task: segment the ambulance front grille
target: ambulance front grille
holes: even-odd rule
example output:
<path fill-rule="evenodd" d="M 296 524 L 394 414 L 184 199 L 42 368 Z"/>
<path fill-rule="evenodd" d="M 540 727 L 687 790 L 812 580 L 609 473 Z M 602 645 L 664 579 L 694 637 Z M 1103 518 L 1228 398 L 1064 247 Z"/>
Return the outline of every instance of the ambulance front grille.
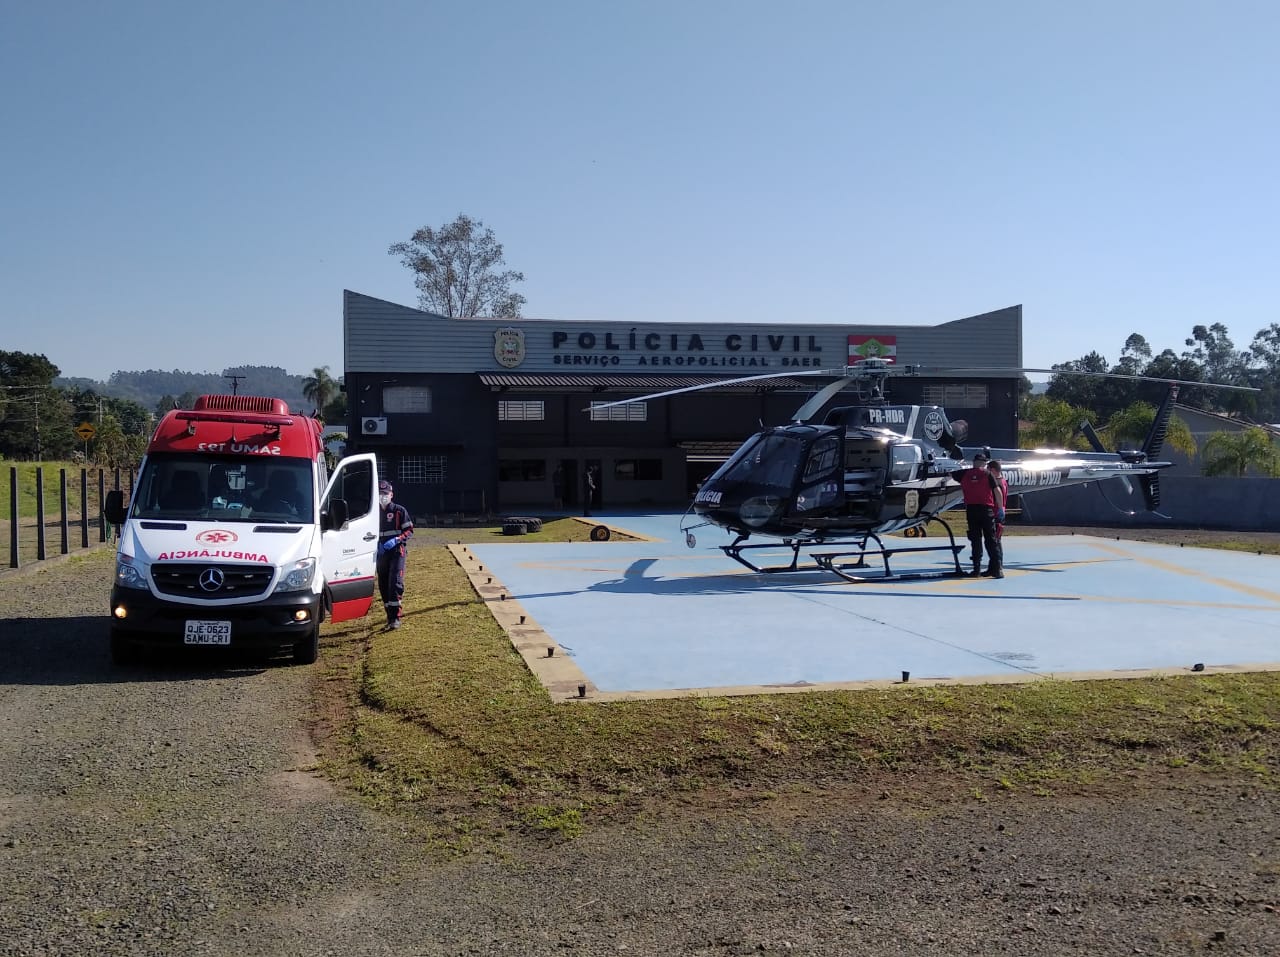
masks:
<path fill-rule="evenodd" d="M 152 566 L 152 575 L 157 591 L 163 594 L 192 599 L 220 599 L 249 597 L 265 594 L 275 571 L 270 567 L 209 563 L 157 563 Z"/>

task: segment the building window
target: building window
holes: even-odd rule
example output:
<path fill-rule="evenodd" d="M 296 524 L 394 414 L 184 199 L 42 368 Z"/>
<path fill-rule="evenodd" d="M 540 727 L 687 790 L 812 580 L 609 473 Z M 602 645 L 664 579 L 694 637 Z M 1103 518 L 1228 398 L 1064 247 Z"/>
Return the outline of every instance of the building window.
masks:
<path fill-rule="evenodd" d="M 505 459 L 498 462 L 498 477 L 500 482 L 538 482 L 545 481 L 547 476 L 545 460 L 539 459 Z"/>
<path fill-rule="evenodd" d="M 447 455 L 406 455 L 401 458 L 399 464 L 399 481 L 409 484 L 444 484 L 447 476 Z"/>
<path fill-rule="evenodd" d="M 647 421 L 647 403 L 641 402 L 636 402 L 624 405 L 619 405 L 608 408 L 598 408 L 605 402 L 590 402 L 590 421 Z"/>
<path fill-rule="evenodd" d="M 499 400 L 498 405 L 498 421 L 545 421 L 545 400 Z"/>
<path fill-rule="evenodd" d="M 950 409 L 983 409 L 989 407 L 989 387 L 985 384 L 951 383 L 922 386 L 922 404 L 935 405 Z"/>
<path fill-rule="evenodd" d="M 394 413 L 405 414 L 428 414 L 432 412 L 432 394 L 430 388 L 419 386 L 387 386 L 382 389 L 383 413 L 388 414 Z"/>
<path fill-rule="evenodd" d="M 624 481 L 660 481 L 662 477 L 662 459 L 634 459 L 632 460 L 616 460 L 614 467 L 614 479 Z"/>

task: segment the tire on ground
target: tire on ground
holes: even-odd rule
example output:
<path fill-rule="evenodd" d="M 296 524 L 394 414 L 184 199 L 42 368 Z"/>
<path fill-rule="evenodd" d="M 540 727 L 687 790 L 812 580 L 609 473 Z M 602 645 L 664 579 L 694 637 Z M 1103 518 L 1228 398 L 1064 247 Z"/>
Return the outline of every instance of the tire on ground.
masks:
<path fill-rule="evenodd" d="M 527 530 L 527 526 L 522 522 L 511 521 L 507 520 L 502 524 L 502 533 L 507 536 L 522 535 L 526 534 Z"/>
<path fill-rule="evenodd" d="M 543 523 L 542 518 L 526 516 L 512 516 L 504 519 L 504 522 L 521 523 L 525 525 L 528 532 L 535 533 L 542 530 Z"/>
<path fill-rule="evenodd" d="M 314 663 L 318 659 L 320 630 L 320 622 L 316 621 L 308 635 L 294 645 L 293 652 L 293 660 L 295 664 L 305 665 Z"/>

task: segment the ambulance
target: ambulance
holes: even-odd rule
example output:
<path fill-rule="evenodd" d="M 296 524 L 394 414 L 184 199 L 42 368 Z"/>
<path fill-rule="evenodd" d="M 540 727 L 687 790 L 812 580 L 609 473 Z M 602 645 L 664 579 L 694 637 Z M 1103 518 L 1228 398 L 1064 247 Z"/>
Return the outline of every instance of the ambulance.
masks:
<path fill-rule="evenodd" d="M 119 490 L 107 494 L 103 515 L 120 530 L 116 567 L 110 602 L 110 647 L 114 662 L 132 663 L 147 649 L 220 647 L 270 653 L 287 652 L 296 663 L 309 664 L 317 659 L 321 622 L 363 618 L 372 603 L 379 521 L 376 456 L 366 453 L 342 459 L 329 474 L 318 420 L 292 413 L 283 399 L 240 395 L 199 396 L 192 410 L 172 410 L 162 418 L 148 446 L 129 502 Z"/>

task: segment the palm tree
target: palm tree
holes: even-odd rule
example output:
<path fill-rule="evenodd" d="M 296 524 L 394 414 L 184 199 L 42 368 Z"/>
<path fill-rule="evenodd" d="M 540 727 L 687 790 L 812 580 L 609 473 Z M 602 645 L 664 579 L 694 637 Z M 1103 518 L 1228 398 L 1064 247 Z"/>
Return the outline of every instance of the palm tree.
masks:
<path fill-rule="evenodd" d="M 1253 427 L 1237 432 L 1216 432 L 1209 436 L 1203 449 L 1204 463 L 1203 471 L 1206 476 L 1226 476 L 1243 477 L 1246 471 L 1252 467 L 1264 475 L 1274 477 L 1280 476 L 1280 454 L 1267 431 L 1259 427 Z"/>
<path fill-rule="evenodd" d="M 1036 447 L 1081 448 L 1084 444 L 1077 434 L 1081 420 L 1091 420 L 1097 418 L 1092 412 L 1072 405 L 1065 401 L 1042 396 L 1036 396 L 1027 401 L 1025 414 L 1031 425 L 1020 435 L 1020 443 Z"/>
<path fill-rule="evenodd" d="M 303 380 L 303 397 L 313 403 L 317 415 L 322 416 L 325 408 L 339 392 L 339 384 L 329 375 L 329 366 L 313 368 L 313 374 Z"/>
<path fill-rule="evenodd" d="M 1137 401 L 1117 412 L 1109 419 L 1105 428 L 1113 448 L 1119 448 L 1125 442 L 1136 448 L 1146 440 L 1155 418 L 1156 408 L 1147 402 Z M 1166 433 L 1166 443 L 1189 458 L 1194 458 L 1198 450 L 1194 437 L 1185 422 L 1173 415 L 1168 422 Z"/>

